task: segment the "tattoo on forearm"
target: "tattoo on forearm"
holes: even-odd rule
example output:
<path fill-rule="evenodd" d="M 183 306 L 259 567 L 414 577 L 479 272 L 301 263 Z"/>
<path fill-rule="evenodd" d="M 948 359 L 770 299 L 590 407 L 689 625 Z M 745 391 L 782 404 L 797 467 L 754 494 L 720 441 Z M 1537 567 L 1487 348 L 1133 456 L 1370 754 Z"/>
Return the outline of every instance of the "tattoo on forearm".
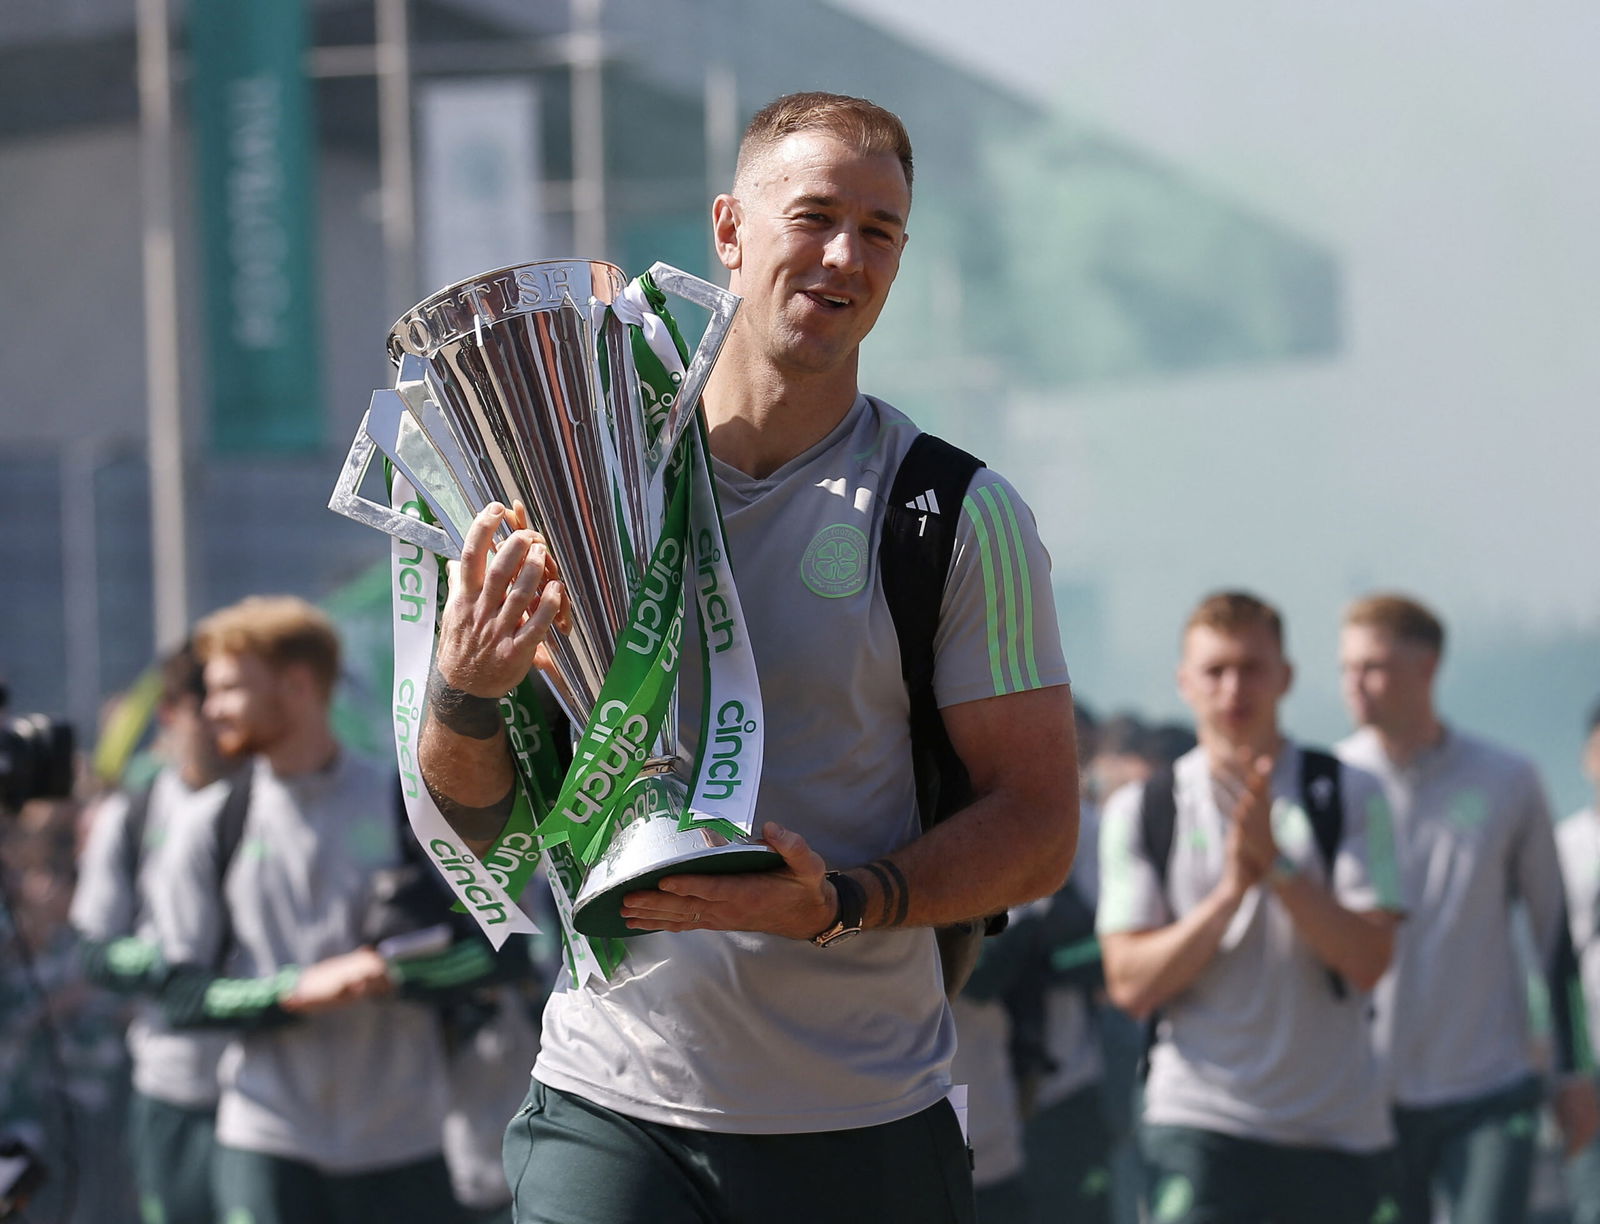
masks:
<path fill-rule="evenodd" d="M 451 686 L 442 676 L 435 664 L 430 671 L 427 694 L 428 715 L 453 732 L 464 737 L 480 740 L 487 740 L 497 735 L 504 724 L 497 699 L 477 696 Z"/>
<path fill-rule="evenodd" d="M 879 926 L 888 927 L 891 921 L 893 904 L 892 890 L 893 884 L 889 876 L 876 862 L 865 864 L 864 870 L 871 874 L 877 884 L 880 904 L 880 912 L 877 922 Z"/>
<path fill-rule="evenodd" d="M 424 783 L 441 814 L 456 833 L 469 842 L 489 842 L 495 840 L 503 830 L 515 803 L 517 790 L 515 780 L 504 797 L 487 806 L 477 807 L 466 805 L 438 791 L 424 777 Z"/>
<path fill-rule="evenodd" d="M 904 925 L 909 911 L 909 887 L 905 877 L 897 865 L 887 858 L 881 858 L 866 865 L 868 870 L 878 879 L 883 890 L 884 906 L 884 926 L 896 927 Z"/>

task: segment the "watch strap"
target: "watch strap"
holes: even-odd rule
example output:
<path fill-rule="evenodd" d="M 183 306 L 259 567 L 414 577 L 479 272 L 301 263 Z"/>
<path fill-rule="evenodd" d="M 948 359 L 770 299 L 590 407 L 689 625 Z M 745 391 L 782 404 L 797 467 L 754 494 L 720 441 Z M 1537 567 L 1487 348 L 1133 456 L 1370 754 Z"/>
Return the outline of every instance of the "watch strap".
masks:
<path fill-rule="evenodd" d="M 833 884 L 837 900 L 837 907 L 833 923 L 812 938 L 812 942 L 823 947 L 848 935 L 853 935 L 861 930 L 866 901 L 865 889 L 856 881 L 841 871 L 828 871 L 824 878 Z"/>

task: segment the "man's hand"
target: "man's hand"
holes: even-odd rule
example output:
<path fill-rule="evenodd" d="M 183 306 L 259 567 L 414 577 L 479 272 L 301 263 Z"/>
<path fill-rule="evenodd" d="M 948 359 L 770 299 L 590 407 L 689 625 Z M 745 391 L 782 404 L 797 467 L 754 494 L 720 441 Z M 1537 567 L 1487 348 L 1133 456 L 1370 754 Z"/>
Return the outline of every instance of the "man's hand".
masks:
<path fill-rule="evenodd" d="M 1226 839 L 1223 875 L 1217 889 L 1227 905 L 1235 908 L 1242 901 L 1246 893 L 1264 878 L 1266 870 L 1259 857 L 1259 850 L 1252 850 L 1247 841 L 1245 832 L 1239 822 L 1231 824 Z"/>
<path fill-rule="evenodd" d="M 1564 1155 L 1570 1159 L 1588 1145 L 1600 1131 L 1600 1095 L 1592 1078 L 1587 1075 L 1574 1074 L 1566 1077 L 1558 1084 L 1551 1102 L 1554 1115 L 1564 1137 Z"/>
<path fill-rule="evenodd" d="M 475 517 L 464 541 L 461 560 L 451 565 L 449 598 L 441 618 L 436 664 L 439 674 L 451 688 L 474 697 L 498 699 L 519 684 L 539 660 L 541 648 L 552 625 L 569 625 L 565 587 L 541 535 L 522 525 L 497 545 L 493 537 L 501 524 L 526 523 L 526 513 L 519 504 L 513 512 L 493 502 Z"/>
<path fill-rule="evenodd" d="M 643 931 L 679 931 L 699 929 L 764 932 L 798 940 L 810 939 L 833 923 L 838 903 L 832 884 L 824 879 L 826 865 L 800 835 L 768 821 L 763 828 L 763 840 L 783 857 L 783 866 L 770 871 L 736 875 L 675 875 L 661 881 L 658 889 L 626 894 L 621 913 L 630 928 Z"/>
<path fill-rule="evenodd" d="M 1213 766 L 1213 779 L 1232 802 L 1230 815 L 1232 827 L 1237 833 L 1240 851 L 1253 869 L 1252 885 L 1268 872 L 1277 861 L 1278 851 L 1271 824 L 1272 801 L 1271 784 L 1273 762 L 1270 757 L 1262 756 L 1254 759 L 1217 759 Z"/>
<path fill-rule="evenodd" d="M 297 1014 L 309 1015 L 343 1007 L 363 999 L 380 997 L 391 992 L 393 987 L 385 961 L 373 948 L 365 947 L 355 951 L 326 959 L 303 970 L 293 989 L 280 1003 L 284 1010 Z"/>

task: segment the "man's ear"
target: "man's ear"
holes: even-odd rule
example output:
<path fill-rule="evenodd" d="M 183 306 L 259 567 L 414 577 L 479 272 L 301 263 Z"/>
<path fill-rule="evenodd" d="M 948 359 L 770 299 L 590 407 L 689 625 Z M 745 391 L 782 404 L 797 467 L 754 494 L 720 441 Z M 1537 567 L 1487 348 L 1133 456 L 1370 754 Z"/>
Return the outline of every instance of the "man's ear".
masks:
<path fill-rule="evenodd" d="M 741 202 L 731 194 L 724 193 L 717 196 L 712 205 L 713 238 L 718 259 L 729 270 L 737 269 L 742 261 L 740 234 L 743 219 Z"/>

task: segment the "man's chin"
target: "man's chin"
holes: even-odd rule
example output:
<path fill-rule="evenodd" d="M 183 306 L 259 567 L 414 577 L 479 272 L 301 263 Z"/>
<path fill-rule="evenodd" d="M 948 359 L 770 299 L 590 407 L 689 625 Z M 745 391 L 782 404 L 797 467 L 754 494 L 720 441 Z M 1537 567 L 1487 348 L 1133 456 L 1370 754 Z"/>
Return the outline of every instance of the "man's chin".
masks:
<path fill-rule="evenodd" d="M 260 752 L 260 746 L 253 737 L 243 733 L 224 733 L 218 732 L 216 746 L 218 756 L 226 764 L 236 764 Z"/>

